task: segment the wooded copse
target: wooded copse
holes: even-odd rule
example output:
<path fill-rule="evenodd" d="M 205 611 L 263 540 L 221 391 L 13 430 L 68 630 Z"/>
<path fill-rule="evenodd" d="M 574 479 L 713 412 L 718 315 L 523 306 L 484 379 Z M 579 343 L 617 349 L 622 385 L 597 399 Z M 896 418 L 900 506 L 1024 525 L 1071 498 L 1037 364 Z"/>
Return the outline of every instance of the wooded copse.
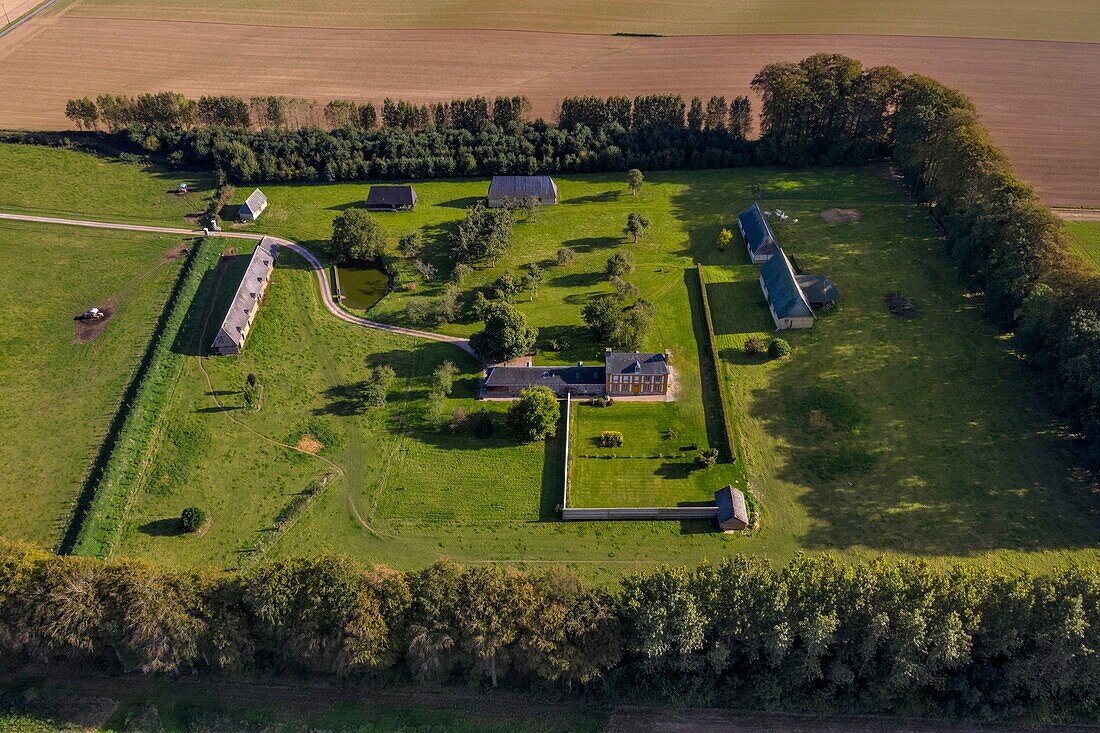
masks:
<path fill-rule="evenodd" d="M 291 559 L 265 563 L 246 573 L 160 570 L 145 562 L 55 556 L 25 544 L 0 545 L 0 649 L 6 657 L 127 671 L 313 675 L 374 678 L 384 682 L 445 681 L 585 691 L 620 700 L 657 698 L 712 705 L 800 707 L 841 711 L 926 712 L 986 717 L 1032 714 L 1065 719 L 1095 714 L 1100 700 L 1100 579 L 1095 568 L 1068 571 L 1045 577 L 1000 574 L 964 566 L 937 569 L 920 561 L 843 564 L 824 557 L 801 557 L 780 568 L 762 559 L 739 556 L 691 569 L 663 568 L 626 577 L 615 590 L 596 589 L 561 568 L 535 574 L 497 565 L 460 566 L 447 560 L 410 572 L 361 567 L 344 558 Z"/>

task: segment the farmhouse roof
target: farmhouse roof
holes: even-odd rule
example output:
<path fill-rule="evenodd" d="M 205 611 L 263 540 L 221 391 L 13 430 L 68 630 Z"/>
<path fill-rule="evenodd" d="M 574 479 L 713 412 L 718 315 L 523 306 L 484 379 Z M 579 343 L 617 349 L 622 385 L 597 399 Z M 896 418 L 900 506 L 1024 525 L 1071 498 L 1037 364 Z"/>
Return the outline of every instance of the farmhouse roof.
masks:
<path fill-rule="evenodd" d="M 416 204 L 417 198 L 414 188 L 410 185 L 373 185 L 370 189 L 366 202 L 367 207 L 383 207 L 390 208 L 411 207 Z"/>
<path fill-rule="evenodd" d="M 255 217 L 264 210 L 267 204 L 267 196 L 257 187 L 248 197 L 245 202 L 243 207 L 248 209 Z"/>
<path fill-rule="evenodd" d="M 215 351 L 234 345 L 241 348 L 249 324 L 251 311 L 258 306 L 258 297 L 263 281 L 268 278 L 273 267 L 278 247 L 273 238 L 264 237 L 254 251 L 217 335 L 212 345 Z"/>
<path fill-rule="evenodd" d="M 746 501 L 743 492 L 728 485 L 715 492 L 715 501 L 717 508 L 717 519 L 719 526 L 732 520 L 744 526 L 748 526 L 749 518 Z"/>
<path fill-rule="evenodd" d="M 523 388 L 537 386 L 545 386 L 555 389 L 585 385 L 600 385 L 604 383 L 604 368 L 599 366 L 574 365 L 553 367 L 539 366 L 493 366 L 488 369 L 485 383 L 485 387 L 500 387 Z"/>
<path fill-rule="evenodd" d="M 556 200 L 558 193 L 556 184 L 550 176 L 542 175 L 535 176 L 494 176 L 491 181 L 488 196 L 491 200 L 506 197 L 520 199 L 535 197 L 541 200 Z"/>
<path fill-rule="evenodd" d="M 768 299 L 777 318 L 814 317 L 813 311 L 799 284 L 791 263 L 780 247 L 775 255 L 761 266 L 760 275 L 767 290 Z"/>
<path fill-rule="evenodd" d="M 839 299 L 839 292 L 834 283 L 826 275 L 797 275 L 796 278 L 803 293 L 812 307 L 835 302 Z"/>
<path fill-rule="evenodd" d="M 630 352 L 615 352 L 607 351 L 605 355 L 605 366 L 608 374 L 616 374 L 666 375 L 670 373 L 666 354 L 656 353 Z"/>
<path fill-rule="evenodd" d="M 754 203 L 739 216 L 739 222 L 745 239 L 749 249 L 753 255 L 773 255 L 779 248 L 778 241 L 773 232 L 758 204 Z"/>

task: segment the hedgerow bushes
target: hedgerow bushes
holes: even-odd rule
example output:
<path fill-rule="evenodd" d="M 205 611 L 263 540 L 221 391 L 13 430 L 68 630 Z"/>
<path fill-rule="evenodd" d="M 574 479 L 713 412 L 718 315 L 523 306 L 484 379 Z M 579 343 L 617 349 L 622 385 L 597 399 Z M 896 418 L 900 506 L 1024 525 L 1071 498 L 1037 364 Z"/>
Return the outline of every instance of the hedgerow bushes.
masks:
<path fill-rule="evenodd" d="M 1094 716 L 1100 703 L 1100 578 L 1095 568 L 1071 570 L 1047 577 L 1011 576 L 964 566 L 934 568 L 926 563 L 877 561 L 848 566 L 824 557 L 801 557 L 779 568 L 760 558 L 736 557 L 692 569 L 666 568 L 630 576 L 611 592 L 589 586 L 563 569 L 534 574 L 492 564 L 466 568 L 444 560 L 422 570 L 399 572 L 382 567 L 364 568 L 342 558 L 289 559 L 261 565 L 246 573 L 162 571 L 145 562 L 96 560 L 54 556 L 20 543 L 0 545 L 0 652 L 8 658 L 100 666 L 115 670 L 181 671 L 369 677 L 392 682 L 418 680 L 599 690 L 615 699 L 658 699 L 742 707 L 758 705 L 836 710 L 898 711 L 988 717 L 1034 713 L 1061 718 Z"/>

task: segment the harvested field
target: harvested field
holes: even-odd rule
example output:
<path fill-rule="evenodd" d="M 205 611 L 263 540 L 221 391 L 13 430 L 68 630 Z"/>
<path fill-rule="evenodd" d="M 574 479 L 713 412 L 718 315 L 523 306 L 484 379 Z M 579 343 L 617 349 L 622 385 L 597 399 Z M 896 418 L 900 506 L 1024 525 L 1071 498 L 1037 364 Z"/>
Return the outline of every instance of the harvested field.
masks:
<path fill-rule="evenodd" d="M 388 31 L 292 28 L 94 18 L 67 15 L 36 20 L 0 41 L 0 127 L 65 128 L 64 100 L 74 96 L 170 89 L 196 96 L 213 93 L 298 95 L 318 98 L 380 99 L 389 96 L 421 101 L 476 94 L 525 94 L 532 100 L 535 115 L 554 116 L 556 102 L 565 94 L 600 94 L 676 91 L 686 95 L 747 93 L 750 78 L 765 63 L 828 50 L 849 54 L 869 64 L 891 63 L 904 70 L 930 74 L 972 95 L 997 141 L 1008 151 L 1020 176 L 1034 184 L 1050 204 L 1077 206 L 1100 203 L 1100 193 L 1092 183 L 1100 176 L 1100 156 L 1083 154 L 1100 138 L 1100 44 L 880 36 L 624 37 L 507 31 Z M 74 57 L 91 59 L 88 64 L 72 65 Z M 247 69 L 250 74 L 226 73 L 226 69 Z M 393 58 L 404 59 L 399 70 L 391 64 Z"/>
<path fill-rule="evenodd" d="M 41 3 L 43 0 L 6 0 L 0 3 L 4 12 L 0 14 L 0 29 L 2 29 L 10 23 L 15 21 Z"/>

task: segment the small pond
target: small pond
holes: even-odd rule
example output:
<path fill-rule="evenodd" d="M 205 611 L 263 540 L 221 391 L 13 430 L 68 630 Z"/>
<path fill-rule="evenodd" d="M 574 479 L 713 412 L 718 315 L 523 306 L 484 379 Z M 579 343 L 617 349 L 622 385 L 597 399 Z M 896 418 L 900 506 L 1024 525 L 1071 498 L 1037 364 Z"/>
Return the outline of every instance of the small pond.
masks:
<path fill-rule="evenodd" d="M 361 263 L 352 263 L 338 267 L 339 282 L 342 296 L 342 303 L 347 307 L 354 310 L 367 310 L 379 301 L 388 291 L 388 276 L 373 264 Z"/>

